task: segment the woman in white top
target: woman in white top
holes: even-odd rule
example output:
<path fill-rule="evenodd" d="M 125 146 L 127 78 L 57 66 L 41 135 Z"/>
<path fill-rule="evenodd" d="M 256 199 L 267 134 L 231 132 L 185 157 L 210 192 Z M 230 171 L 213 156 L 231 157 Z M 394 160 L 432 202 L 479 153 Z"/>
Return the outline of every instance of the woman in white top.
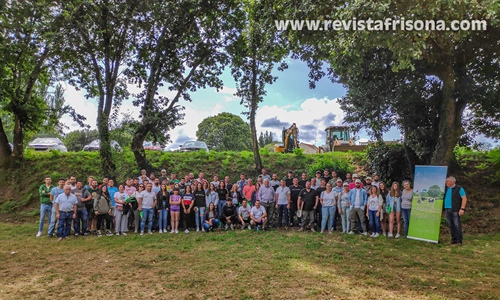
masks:
<path fill-rule="evenodd" d="M 338 212 L 341 217 L 342 225 L 342 233 L 348 233 L 350 230 L 350 207 L 348 198 L 349 192 L 349 184 L 347 181 L 343 183 L 343 190 L 338 195 L 337 193 L 338 208 Z"/>
<path fill-rule="evenodd" d="M 380 214 L 382 209 L 383 199 L 381 195 L 379 194 L 379 190 L 377 186 L 371 186 L 369 192 L 370 192 L 368 196 L 367 203 L 367 210 L 366 215 L 369 219 L 371 230 L 371 237 L 378 237 L 380 230 Z"/>
<path fill-rule="evenodd" d="M 334 213 L 337 208 L 336 204 L 336 200 L 335 193 L 332 189 L 332 185 L 328 182 L 326 185 L 326 190 L 322 192 L 320 196 L 320 200 L 322 207 L 321 233 L 323 233 L 328 221 L 328 227 L 327 227 L 329 234 L 332 234 Z"/>
<path fill-rule="evenodd" d="M 124 191 L 124 186 L 125 185 L 121 184 L 118 186 L 118 190 L 119 191 L 114 194 L 114 199 L 116 207 L 115 224 L 115 229 L 116 235 L 126 235 L 125 230 L 126 232 L 128 222 L 128 218 L 127 214 L 124 214 L 124 205 L 130 205 L 124 201 L 128 198 L 128 193 L 127 195 Z"/>

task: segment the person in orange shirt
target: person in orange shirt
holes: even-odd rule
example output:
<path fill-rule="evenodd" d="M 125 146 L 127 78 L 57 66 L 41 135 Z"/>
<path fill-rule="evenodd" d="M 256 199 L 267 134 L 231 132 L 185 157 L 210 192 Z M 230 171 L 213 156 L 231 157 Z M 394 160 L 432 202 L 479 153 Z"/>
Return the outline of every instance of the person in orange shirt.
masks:
<path fill-rule="evenodd" d="M 244 198 L 248 201 L 246 202 L 250 202 L 252 198 L 252 192 L 253 194 L 256 190 L 256 188 L 254 184 L 253 186 L 253 181 L 250 177 L 247 181 L 247 185 L 244 186 L 242 191 Z"/>

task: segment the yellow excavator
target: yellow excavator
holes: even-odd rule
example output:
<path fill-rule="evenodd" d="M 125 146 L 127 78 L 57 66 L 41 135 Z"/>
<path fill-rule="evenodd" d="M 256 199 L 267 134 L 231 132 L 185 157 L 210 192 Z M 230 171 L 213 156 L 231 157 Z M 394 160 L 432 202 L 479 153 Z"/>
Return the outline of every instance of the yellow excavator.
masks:
<path fill-rule="evenodd" d="M 275 152 L 288 153 L 290 153 L 294 151 L 294 149 L 299 148 L 298 134 L 299 130 L 294 122 L 291 127 L 287 129 L 283 128 L 282 133 L 282 138 L 283 144 L 275 144 Z"/>

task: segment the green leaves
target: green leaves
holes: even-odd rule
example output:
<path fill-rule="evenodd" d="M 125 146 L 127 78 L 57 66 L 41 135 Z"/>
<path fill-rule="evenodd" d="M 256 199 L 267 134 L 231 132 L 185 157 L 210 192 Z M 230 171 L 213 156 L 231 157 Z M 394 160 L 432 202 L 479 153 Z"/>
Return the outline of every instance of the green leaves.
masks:
<path fill-rule="evenodd" d="M 236 151 L 248 150 L 251 148 L 252 138 L 249 125 L 242 120 L 239 116 L 228 113 L 221 113 L 215 116 L 206 118 L 198 125 L 198 129 L 196 133 L 198 140 L 205 141 L 210 148 L 217 151 L 225 151 L 229 150 Z"/>

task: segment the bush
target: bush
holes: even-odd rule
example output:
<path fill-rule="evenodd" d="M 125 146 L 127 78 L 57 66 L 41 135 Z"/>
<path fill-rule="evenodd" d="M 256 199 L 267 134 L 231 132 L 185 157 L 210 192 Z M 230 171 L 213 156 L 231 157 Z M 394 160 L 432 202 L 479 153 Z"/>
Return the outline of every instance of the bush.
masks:
<path fill-rule="evenodd" d="M 345 174 L 348 172 L 353 172 L 354 167 L 349 158 L 349 153 L 325 153 L 323 154 L 318 154 L 317 159 L 313 163 L 308 165 L 307 169 L 307 173 L 309 177 L 314 177 L 317 170 L 323 171 L 324 169 L 335 170 L 340 178 L 345 178 Z"/>
<path fill-rule="evenodd" d="M 400 182 L 411 177 L 410 175 L 412 171 L 408 166 L 406 161 L 404 148 L 402 144 L 394 144 L 376 143 L 378 144 L 373 144 L 367 147 L 367 159 L 371 171 L 379 174 L 381 180 L 386 181 L 384 182 L 396 181 Z"/>

